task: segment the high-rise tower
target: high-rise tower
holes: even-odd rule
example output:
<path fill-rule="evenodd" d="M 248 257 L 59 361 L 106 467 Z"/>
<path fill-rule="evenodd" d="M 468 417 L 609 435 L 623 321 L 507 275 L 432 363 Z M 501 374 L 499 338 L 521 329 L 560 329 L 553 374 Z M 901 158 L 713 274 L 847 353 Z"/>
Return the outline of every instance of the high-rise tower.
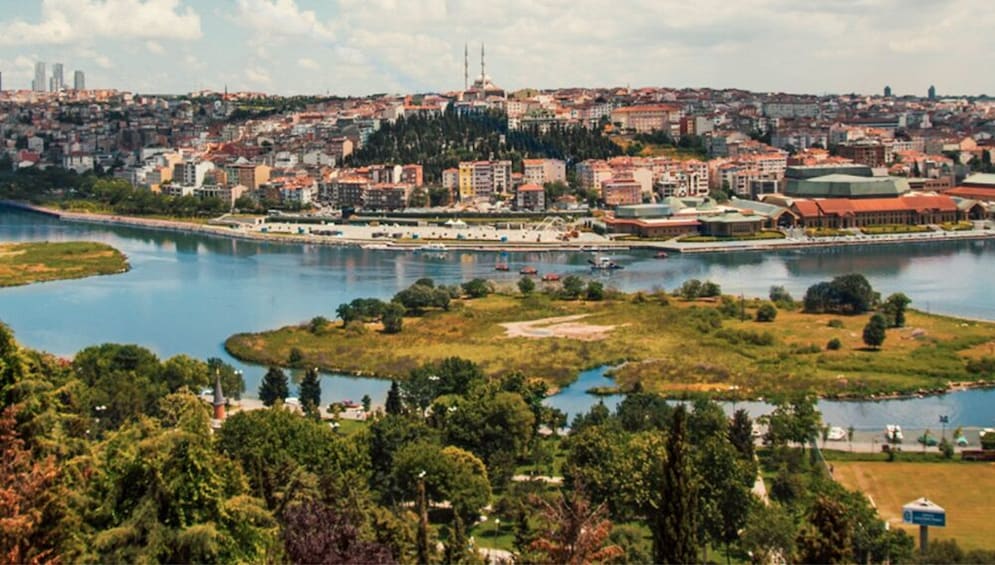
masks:
<path fill-rule="evenodd" d="M 32 85 L 32 90 L 36 92 L 44 92 L 46 89 L 46 67 L 44 62 L 36 62 L 35 67 L 35 76 Z"/>
<path fill-rule="evenodd" d="M 80 70 L 76 70 L 74 73 L 74 90 L 82 91 L 86 89 L 85 84 L 85 76 L 84 72 Z"/>
<path fill-rule="evenodd" d="M 464 48 L 464 91 L 468 90 L 469 86 L 468 77 L 468 45 L 469 44 L 465 43 Z"/>
<path fill-rule="evenodd" d="M 62 63 L 54 63 L 52 67 L 52 92 L 58 92 L 64 89 L 64 68 Z"/>

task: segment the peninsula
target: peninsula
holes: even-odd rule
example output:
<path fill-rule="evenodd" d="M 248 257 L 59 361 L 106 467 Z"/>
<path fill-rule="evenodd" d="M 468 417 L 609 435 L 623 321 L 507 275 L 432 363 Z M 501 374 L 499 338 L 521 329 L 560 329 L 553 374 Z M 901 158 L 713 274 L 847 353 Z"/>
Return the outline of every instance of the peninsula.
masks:
<path fill-rule="evenodd" d="M 802 391 L 835 398 L 874 398 L 944 391 L 964 383 L 985 384 L 993 378 L 987 367 L 994 347 L 992 325 L 908 310 L 904 327 L 888 329 L 884 345 L 878 349 L 866 348 L 861 333 L 871 314 L 847 316 L 803 313 L 799 307 L 776 309 L 774 321 L 757 322 L 759 310 L 769 311 L 771 304 L 763 300 L 716 297 L 689 300 L 662 293 L 608 294 L 601 300 L 562 300 L 557 291 L 526 296 L 510 292 L 472 299 L 456 298 L 445 308 L 428 308 L 419 316 L 405 316 L 399 333 L 386 333 L 379 322 L 330 322 L 320 317 L 307 324 L 258 333 L 237 334 L 226 340 L 226 349 L 240 360 L 269 365 L 310 367 L 365 376 L 404 379 L 411 369 L 455 355 L 473 361 L 491 376 L 519 372 L 559 387 L 569 383 L 584 369 L 611 364 L 620 391 L 631 390 L 638 382 L 644 389 L 675 397 L 700 392 L 723 398 L 755 398 Z"/>
<path fill-rule="evenodd" d="M 17 286 L 40 282 L 113 274 L 125 272 L 130 268 L 125 255 L 118 250 L 106 244 L 85 241 L 77 242 L 0 243 L 0 287 Z"/>

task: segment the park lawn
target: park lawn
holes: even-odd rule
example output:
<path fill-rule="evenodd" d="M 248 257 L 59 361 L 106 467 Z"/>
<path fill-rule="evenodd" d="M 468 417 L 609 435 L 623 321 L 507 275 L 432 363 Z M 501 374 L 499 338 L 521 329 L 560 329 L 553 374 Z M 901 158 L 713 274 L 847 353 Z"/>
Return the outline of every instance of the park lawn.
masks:
<path fill-rule="evenodd" d="M 676 397 L 698 391 L 726 397 L 752 397 L 795 392 L 814 392 L 824 396 L 855 397 L 946 389 L 951 381 L 989 379 L 993 376 L 969 374 L 962 351 L 990 341 L 994 325 L 908 311 L 906 328 L 890 329 L 881 351 L 865 350 L 861 335 L 869 315 L 843 317 L 843 328 L 830 328 L 828 322 L 837 316 L 782 310 L 772 324 L 752 321 L 759 300 L 745 300 L 742 309 L 751 320 L 723 319 L 721 329 L 705 329 L 704 314 L 718 306 L 715 301 L 685 301 L 671 297 L 666 306 L 656 296 L 626 295 L 600 302 L 555 300 L 541 294 L 526 298 L 497 294 L 483 299 L 456 301 L 450 312 L 431 311 L 420 317 L 406 317 L 402 333 L 390 335 L 379 332 L 379 324 L 346 328 L 335 322 L 315 336 L 303 324 L 255 334 L 238 334 L 226 340 L 226 349 L 238 359 L 268 365 L 286 365 L 292 348 L 300 349 L 305 363 L 331 371 L 403 379 L 411 369 L 455 355 L 476 362 L 489 376 L 520 372 L 559 387 L 573 381 L 583 369 L 629 361 L 612 372 L 624 391 L 639 382 L 647 389 Z M 508 337 L 501 324 L 580 314 L 587 315 L 578 324 L 615 327 L 600 339 L 587 341 L 568 337 Z M 831 338 L 841 339 L 840 351 L 825 351 L 825 345 Z"/>
<path fill-rule="evenodd" d="M 930 528 L 930 540 L 955 538 L 964 550 L 977 549 L 992 549 L 995 545 L 995 521 L 991 520 L 990 511 L 995 505 L 995 465 L 988 463 L 967 464 L 884 462 L 835 462 L 834 466 L 836 479 L 849 489 L 863 492 L 872 498 L 882 518 L 888 520 L 892 525 L 901 527 L 914 536 L 918 537 L 918 526 L 904 526 L 901 521 L 902 505 L 924 496 L 947 510 L 947 526 Z"/>
<path fill-rule="evenodd" d="M 119 273 L 127 271 L 129 267 L 126 256 L 116 249 L 105 244 L 92 242 L 34 242 L 30 243 L 0 243 L 0 286 L 16 286 L 40 282 Z"/>

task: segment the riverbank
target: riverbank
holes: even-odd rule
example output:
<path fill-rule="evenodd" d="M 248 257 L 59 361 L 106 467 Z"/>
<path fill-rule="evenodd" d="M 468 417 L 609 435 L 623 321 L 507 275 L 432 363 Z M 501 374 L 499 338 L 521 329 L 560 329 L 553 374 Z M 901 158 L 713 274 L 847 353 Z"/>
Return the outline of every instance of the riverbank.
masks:
<path fill-rule="evenodd" d="M 509 252 L 543 251 L 610 252 L 637 249 L 695 254 L 751 251 L 755 252 L 828 248 L 874 245 L 890 245 L 962 240 L 979 240 L 995 238 L 995 230 L 979 229 L 956 231 L 936 231 L 900 234 L 852 235 L 829 237 L 811 237 L 793 233 L 783 239 L 748 240 L 709 242 L 652 241 L 636 239 L 615 239 L 589 232 L 579 232 L 576 237 L 564 241 L 563 232 L 553 229 L 498 229 L 488 226 L 469 226 L 461 229 L 436 226 L 404 226 L 389 223 L 387 218 L 382 225 L 337 225 L 329 218 L 326 223 L 308 224 L 269 221 L 264 224 L 231 221 L 222 226 L 198 222 L 67 211 L 18 202 L 2 201 L 0 205 L 50 216 L 64 221 L 108 225 L 117 225 L 255 241 L 354 247 L 387 251 L 415 251 L 429 242 L 443 244 L 446 249 L 476 251 Z"/>
<path fill-rule="evenodd" d="M 315 333 L 303 324 L 260 333 L 236 334 L 225 342 L 226 351 L 240 360 L 265 365 L 287 365 L 293 350 L 303 366 L 316 366 L 332 372 L 403 380 L 411 369 L 455 355 L 477 362 L 488 375 L 518 372 L 561 387 L 573 381 L 583 369 L 629 361 L 611 372 L 621 392 L 637 386 L 675 398 L 704 393 L 715 398 L 745 400 L 802 392 L 833 399 L 876 400 L 943 393 L 956 388 L 990 386 L 993 376 L 967 367 L 969 359 L 984 359 L 993 342 L 993 325 L 910 311 L 906 328 L 890 329 L 882 350 L 866 350 L 860 334 L 870 315 L 841 317 L 842 327 L 828 322 L 838 317 L 782 310 L 772 324 L 752 321 L 760 300 L 747 300 L 742 306 L 748 320 L 721 315 L 716 302 L 692 301 L 641 293 L 598 302 L 556 300 L 542 294 L 525 298 L 509 295 L 454 301 L 452 311 L 431 311 L 420 317 L 406 317 L 401 334 L 383 334 L 377 324 L 330 324 Z M 839 350 L 828 350 L 825 344 L 834 339 L 841 341 Z"/>
<path fill-rule="evenodd" d="M 128 271 L 130 267 L 124 254 L 111 246 L 100 243 L 82 241 L 72 242 L 0 243 L 0 287 L 20 286 L 34 283 L 122 273 Z"/>

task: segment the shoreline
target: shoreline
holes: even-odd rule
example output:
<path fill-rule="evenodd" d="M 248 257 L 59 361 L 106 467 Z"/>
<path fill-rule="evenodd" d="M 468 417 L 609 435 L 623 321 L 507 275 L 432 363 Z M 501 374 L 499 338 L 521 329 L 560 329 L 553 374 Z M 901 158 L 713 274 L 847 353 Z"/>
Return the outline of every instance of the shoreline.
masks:
<path fill-rule="evenodd" d="M 577 252 L 620 251 L 630 250 L 663 251 L 687 254 L 738 252 L 764 252 L 771 251 L 838 248 L 871 245 L 892 245 L 963 240 L 969 241 L 995 238 L 995 230 L 934 231 L 903 234 L 792 238 L 759 240 L 743 240 L 720 242 L 685 243 L 672 240 L 662 241 L 620 240 L 497 242 L 438 237 L 400 242 L 382 238 L 353 236 L 348 237 L 319 235 L 281 231 L 263 232 L 206 224 L 138 217 L 67 211 L 15 201 L 0 201 L 0 206 L 43 215 L 62 221 L 160 230 L 259 242 L 355 247 L 371 250 L 409 252 L 417 250 L 426 242 L 444 243 L 447 249 L 484 252 L 568 251 Z"/>

